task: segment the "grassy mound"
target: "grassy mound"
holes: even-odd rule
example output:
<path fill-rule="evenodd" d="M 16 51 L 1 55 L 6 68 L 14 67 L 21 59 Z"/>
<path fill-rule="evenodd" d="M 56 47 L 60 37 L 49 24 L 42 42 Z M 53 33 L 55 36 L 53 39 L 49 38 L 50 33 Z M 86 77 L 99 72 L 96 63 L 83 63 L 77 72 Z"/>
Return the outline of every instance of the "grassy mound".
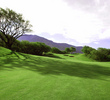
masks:
<path fill-rule="evenodd" d="M 55 56 L 59 56 L 59 58 L 54 58 L 39 56 L 31 55 L 27 54 L 17 53 L 18 56 L 19 54 L 19 59 L 16 55 L 12 55 L 4 56 L 0 57 L 0 99 L 3 100 L 109 100 L 110 96 L 109 94 L 110 92 L 110 62 L 97 62 L 87 58 L 81 54 L 75 54 L 73 55 L 74 57 L 65 56 L 60 54 L 54 54 Z M 3 48 L 1 49 L 0 50 L 1 54 L 7 53 L 7 54 L 11 52 L 10 50 Z"/>
<path fill-rule="evenodd" d="M 3 56 L 7 55 L 11 53 L 11 50 L 4 48 L 0 46 L 0 57 Z"/>

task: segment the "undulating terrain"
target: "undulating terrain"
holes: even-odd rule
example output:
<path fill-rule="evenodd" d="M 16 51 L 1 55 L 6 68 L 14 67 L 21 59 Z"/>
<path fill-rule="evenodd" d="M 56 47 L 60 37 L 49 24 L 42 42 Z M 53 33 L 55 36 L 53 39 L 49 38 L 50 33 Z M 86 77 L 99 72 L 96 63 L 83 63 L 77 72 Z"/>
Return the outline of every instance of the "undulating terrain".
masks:
<path fill-rule="evenodd" d="M 55 54 L 54 53 L 52 57 L 39 56 L 20 53 L 14 53 L 10 50 L 0 47 L 0 100 L 110 100 L 110 62 L 97 62 L 93 60 L 87 58 L 82 54 L 77 54 L 69 55 L 71 54 L 66 55 L 62 54 Z"/>

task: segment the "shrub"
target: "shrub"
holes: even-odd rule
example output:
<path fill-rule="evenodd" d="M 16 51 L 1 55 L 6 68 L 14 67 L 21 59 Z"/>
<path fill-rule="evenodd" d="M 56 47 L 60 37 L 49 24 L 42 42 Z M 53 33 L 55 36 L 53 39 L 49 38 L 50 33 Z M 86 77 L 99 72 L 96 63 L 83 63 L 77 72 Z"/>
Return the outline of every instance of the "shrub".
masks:
<path fill-rule="evenodd" d="M 47 45 L 45 45 L 45 43 L 36 42 L 22 41 L 21 42 L 17 40 L 12 47 L 12 50 L 15 51 L 29 54 L 38 55 L 42 55 L 44 51 L 45 52 L 49 52 L 51 49 L 51 47 Z"/>
<path fill-rule="evenodd" d="M 65 48 L 65 52 L 68 53 L 72 52 L 71 51 L 71 49 L 69 48 Z"/>
<path fill-rule="evenodd" d="M 82 50 L 87 57 L 88 55 L 88 57 L 98 61 L 110 61 L 110 49 L 102 48 L 98 48 L 97 50 L 93 48 L 88 46 L 84 46 Z"/>
<path fill-rule="evenodd" d="M 61 54 L 62 52 L 62 51 L 55 47 L 52 47 L 51 50 L 52 53 L 56 53 Z"/>
<path fill-rule="evenodd" d="M 90 58 L 91 54 L 90 56 L 91 52 L 91 51 L 96 50 L 93 48 L 88 46 L 84 46 L 81 51 L 87 56 L 89 55 Z"/>
<path fill-rule="evenodd" d="M 6 47 L 5 43 L 1 40 L 0 41 L 0 46 L 5 47 Z"/>
<path fill-rule="evenodd" d="M 61 51 L 61 54 L 66 54 L 68 52 L 65 51 Z"/>

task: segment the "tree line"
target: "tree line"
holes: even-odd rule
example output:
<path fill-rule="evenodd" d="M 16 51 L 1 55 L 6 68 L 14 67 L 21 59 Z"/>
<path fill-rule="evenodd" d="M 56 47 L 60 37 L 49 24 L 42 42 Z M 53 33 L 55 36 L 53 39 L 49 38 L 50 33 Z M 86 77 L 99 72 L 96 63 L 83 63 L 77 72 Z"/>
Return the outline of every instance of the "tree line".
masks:
<path fill-rule="evenodd" d="M 85 55 L 86 56 L 95 60 L 100 61 L 110 61 L 110 49 L 102 48 L 98 48 L 97 50 L 93 48 L 88 46 L 84 46 L 82 50 L 82 51 Z"/>
<path fill-rule="evenodd" d="M 51 52 L 54 53 L 65 54 L 72 53 L 76 51 L 76 48 L 74 47 L 67 48 L 69 47 L 65 48 L 65 50 L 59 50 L 58 48 L 54 47 L 52 49 L 51 47 Z"/>
<path fill-rule="evenodd" d="M 39 42 L 35 42 L 23 41 L 16 40 L 13 44 L 11 48 L 12 51 L 20 52 L 29 54 L 38 55 L 43 55 L 45 53 L 50 52 L 60 54 L 66 54 L 74 51 L 75 50 L 77 49 L 72 50 L 74 49 L 73 48 L 75 47 L 68 48 L 65 48 L 65 50 L 59 50 L 58 48 L 54 47 L 52 47 L 52 48 L 44 43 Z M 0 46 L 8 48 L 7 47 L 7 46 L 1 39 L 0 41 Z M 70 49 L 69 51 L 67 50 Z"/>

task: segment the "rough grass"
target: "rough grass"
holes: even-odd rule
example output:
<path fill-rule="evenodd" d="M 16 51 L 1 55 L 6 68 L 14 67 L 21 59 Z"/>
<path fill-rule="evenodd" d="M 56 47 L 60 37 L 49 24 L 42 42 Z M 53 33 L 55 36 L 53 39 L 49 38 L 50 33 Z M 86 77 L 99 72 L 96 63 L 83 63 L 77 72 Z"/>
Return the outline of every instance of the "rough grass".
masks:
<path fill-rule="evenodd" d="M 33 55 L 24 54 L 20 53 L 16 53 L 21 58 L 18 58 L 15 54 L 11 54 L 11 51 L 7 49 L 3 48 L 0 47 L 0 100 L 110 100 L 110 62 L 97 62 L 87 58 L 82 54 L 74 54 L 73 57 L 66 56 L 58 54 L 54 54 L 54 56 L 50 57 L 37 56 Z M 56 58 L 56 56 L 58 57 L 60 58 Z M 6 55 L 8 56 L 3 56 Z"/>

